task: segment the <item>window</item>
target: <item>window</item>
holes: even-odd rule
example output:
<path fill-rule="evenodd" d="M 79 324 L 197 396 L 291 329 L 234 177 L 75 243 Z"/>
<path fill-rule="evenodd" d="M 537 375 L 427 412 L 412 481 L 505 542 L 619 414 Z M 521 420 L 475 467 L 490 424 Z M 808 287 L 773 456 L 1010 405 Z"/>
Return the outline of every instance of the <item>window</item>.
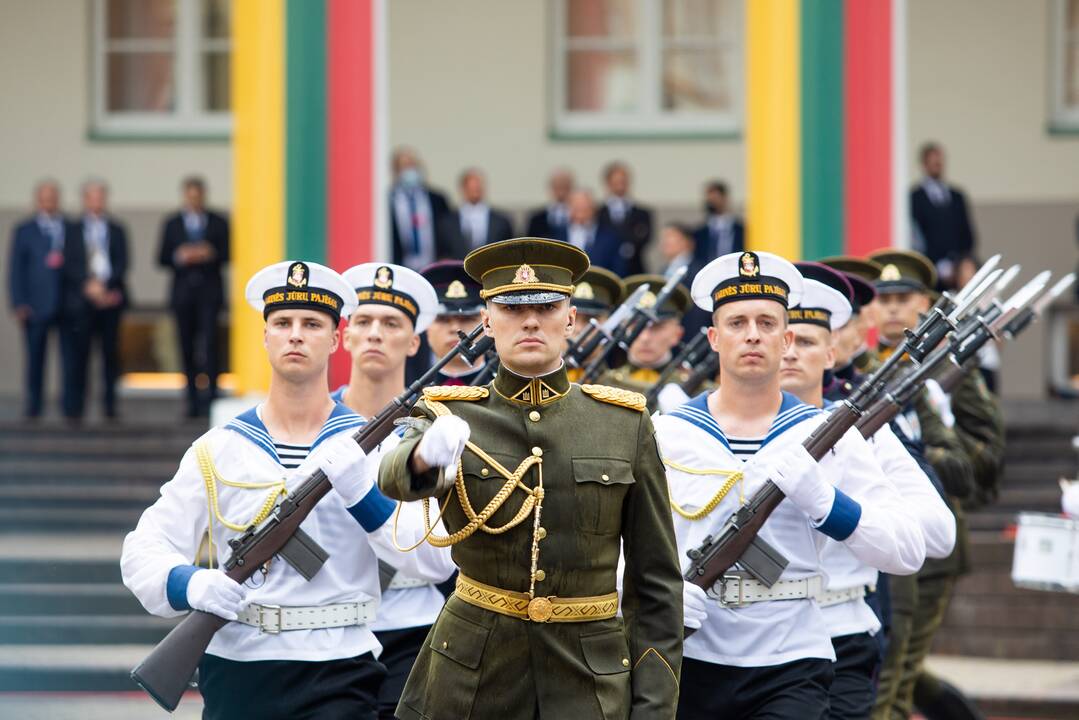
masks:
<path fill-rule="evenodd" d="M 553 0 L 552 19 L 553 73 L 551 85 L 554 132 L 570 136 L 704 133 L 717 134 L 737 132 L 740 128 L 742 49 L 741 44 L 742 0 Z"/>
<path fill-rule="evenodd" d="M 1052 7 L 1051 27 L 1053 36 L 1051 60 L 1051 129 L 1079 130 L 1079 0 L 1054 0 Z"/>
<path fill-rule="evenodd" d="M 229 129 L 230 0 L 93 0 L 93 130 L 103 135 L 194 135 L 224 135 Z"/>

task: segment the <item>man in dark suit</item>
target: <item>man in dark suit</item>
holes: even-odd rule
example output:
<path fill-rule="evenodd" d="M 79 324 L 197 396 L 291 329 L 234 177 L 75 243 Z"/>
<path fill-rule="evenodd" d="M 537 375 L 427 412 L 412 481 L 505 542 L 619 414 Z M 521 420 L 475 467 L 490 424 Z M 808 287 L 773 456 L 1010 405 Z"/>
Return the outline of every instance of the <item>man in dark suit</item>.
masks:
<path fill-rule="evenodd" d="M 392 158 L 393 184 L 390 190 L 389 205 L 393 262 L 418 270 L 439 259 L 452 257 L 452 250 L 438 229 L 450 208 L 445 196 L 425 184 L 422 165 L 416 153 L 410 148 L 401 147 L 394 151 Z"/>
<path fill-rule="evenodd" d="M 920 158 L 923 170 L 923 178 L 920 184 L 912 188 L 910 195 L 910 210 L 915 232 L 915 249 L 923 253 L 937 268 L 939 285 L 943 289 L 955 288 L 955 266 L 960 258 L 974 254 L 976 241 L 975 234 L 970 218 L 966 198 L 963 191 L 944 182 L 944 156 L 942 147 L 933 141 L 921 147 Z"/>
<path fill-rule="evenodd" d="M 449 250 L 451 259 L 462 259 L 472 250 L 487 244 L 513 238 L 513 230 L 511 221 L 506 213 L 490 208 L 485 201 L 485 177 L 480 169 L 472 167 L 464 170 L 459 177 L 459 189 L 461 196 L 461 203 L 457 210 L 449 212 L 443 219 L 438 233 Z"/>
<path fill-rule="evenodd" d="M 726 254 L 743 251 L 745 230 L 742 221 L 730 212 L 728 187 L 724 181 L 712 180 L 705 186 L 705 222 L 694 231 L 694 238 L 696 242 L 695 256 L 703 265 L 715 258 Z"/>
<path fill-rule="evenodd" d="M 603 177 L 608 192 L 608 196 L 598 215 L 599 225 L 612 231 L 620 240 L 619 252 L 623 261 L 626 274 L 638 274 L 644 272 L 644 255 L 653 235 L 653 215 L 650 209 L 636 204 L 629 196 L 630 184 L 630 174 L 628 166 L 621 162 L 617 161 L 609 164 L 604 170 Z"/>
<path fill-rule="evenodd" d="M 122 311 L 128 302 L 125 279 L 129 261 L 127 237 L 124 227 L 107 214 L 107 185 L 101 180 L 91 180 L 83 185 L 83 216 L 67 228 L 64 252 L 64 324 L 72 339 L 72 356 L 65 359 L 64 415 L 71 421 L 81 421 L 84 411 L 90 347 L 94 336 L 100 340 L 103 364 L 103 406 L 105 418 L 117 419 L 115 387 L 120 372 L 119 351 L 119 330 Z"/>
<path fill-rule="evenodd" d="M 221 271 L 229 258 L 229 222 L 221 215 L 205 209 L 205 183 L 200 177 L 189 177 L 182 182 L 183 208 L 165 219 L 162 227 L 157 264 L 174 271 L 169 303 L 174 313 L 180 344 L 183 369 L 186 377 L 187 417 L 208 416 L 210 402 L 216 397 L 219 368 L 218 316 L 226 297 Z M 202 393 L 198 386 L 199 375 L 205 375 L 206 385 Z"/>
<path fill-rule="evenodd" d="M 574 190 L 568 198 L 569 218 L 569 225 L 567 229 L 567 242 L 588 253 L 591 264 L 608 269 L 617 275 L 622 276 L 626 275 L 626 261 L 621 252 L 622 241 L 613 229 L 597 222 L 593 197 L 588 190 Z"/>
<path fill-rule="evenodd" d="M 561 240 L 565 241 L 569 218 L 567 202 L 570 193 L 574 187 L 574 175 L 567 169 L 556 169 L 550 175 L 548 183 L 551 198 L 551 202 L 545 206 L 533 209 L 529 215 L 527 230 L 527 236 Z"/>
<path fill-rule="evenodd" d="M 42 412 L 48 336 L 57 325 L 61 307 L 61 277 L 65 236 L 65 221 L 59 210 L 60 200 L 59 185 L 53 180 L 44 180 L 34 188 L 36 214 L 18 224 L 13 231 L 8 265 L 10 301 L 13 314 L 23 329 L 26 348 L 25 380 L 27 394 L 24 409 L 26 419 L 37 419 Z"/>

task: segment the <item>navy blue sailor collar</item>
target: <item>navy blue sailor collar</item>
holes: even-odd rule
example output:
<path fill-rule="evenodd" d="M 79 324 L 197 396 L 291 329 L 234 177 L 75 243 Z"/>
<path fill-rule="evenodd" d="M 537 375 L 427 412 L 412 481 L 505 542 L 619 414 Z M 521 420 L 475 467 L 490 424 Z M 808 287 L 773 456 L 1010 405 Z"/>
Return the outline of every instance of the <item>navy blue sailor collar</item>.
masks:
<path fill-rule="evenodd" d="M 822 412 L 821 409 L 805 403 L 792 394 L 782 391 L 781 405 L 766 435 L 761 444 L 761 448 L 790 428 L 799 423 Z M 722 443 L 730 453 L 731 448 L 727 437 L 709 410 L 707 403 L 708 392 L 706 391 L 688 401 L 670 414 L 690 423 L 704 431 Z"/>
<path fill-rule="evenodd" d="M 231 419 L 224 427 L 238 433 L 264 451 L 280 466 L 281 462 L 275 448 L 273 440 L 259 416 L 258 405 Z M 364 426 L 366 420 L 341 403 L 336 401 L 333 409 L 311 445 L 311 452 L 327 438 L 346 429 Z"/>

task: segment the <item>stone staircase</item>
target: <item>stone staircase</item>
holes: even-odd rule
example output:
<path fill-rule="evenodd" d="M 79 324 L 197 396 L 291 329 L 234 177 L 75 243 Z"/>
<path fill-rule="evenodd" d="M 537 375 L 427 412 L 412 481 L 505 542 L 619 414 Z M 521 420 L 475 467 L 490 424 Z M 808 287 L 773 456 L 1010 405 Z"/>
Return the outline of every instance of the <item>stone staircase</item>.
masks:
<path fill-rule="evenodd" d="M 0 424 L 0 691 L 128 691 L 137 689 L 128 676 L 130 670 L 176 622 L 150 616 L 121 583 L 118 559 L 124 534 L 135 525 L 143 509 L 156 499 L 160 486 L 171 477 L 185 449 L 205 428 L 197 424 L 164 422 L 154 416 L 175 417 L 171 402 L 161 413 L 142 412 L 147 417 L 116 425 L 96 425 L 74 429 L 58 424 L 25 425 L 7 420 Z"/>

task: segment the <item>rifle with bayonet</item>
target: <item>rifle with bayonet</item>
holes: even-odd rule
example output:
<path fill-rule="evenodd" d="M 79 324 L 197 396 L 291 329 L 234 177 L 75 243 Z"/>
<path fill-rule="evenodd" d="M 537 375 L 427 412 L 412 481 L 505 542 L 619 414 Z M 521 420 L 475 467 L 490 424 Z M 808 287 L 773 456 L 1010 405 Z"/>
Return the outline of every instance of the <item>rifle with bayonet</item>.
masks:
<path fill-rule="evenodd" d="M 644 329 L 659 320 L 654 311 L 669 298 L 686 272 L 688 267 L 682 267 L 672 274 L 655 298 L 655 302 L 648 307 L 642 307 L 639 301 L 630 308 L 628 317 L 614 328 L 610 335 L 601 335 L 595 350 L 596 355 L 585 367 L 581 380 L 582 384 L 593 381 L 601 372 L 608 356 L 617 347 L 627 352 L 632 344 Z M 647 287 L 643 284 L 638 290 L 644 287 L 647 293 Z"/>
<path fill-rule="evenodd" d="M 333 489 L 324 472 L 317 470 L 284 498 L 265 521 L 228 541 L 232 552 L 222 569 L 236 583 L 243 583 L 277 555 L 310 581 L 330 556 L 299 527 L 321 499 Z M 210 613 L 195 609 L 179 623 L 131 673 L 132 678 L 161 706 L 171 712 L 176 708 L 212 638 L 228 621 Z M 486 337 L 478 340 L 483 328 L 481 324 L 468 334 L 460 333 L 460 340 L 454 348 L 364 425 L 353 437 L 365 452 L 370 453 L 391 433 L 397 420 L 406 417 L 426 386 L 432 382 L 441 368 L 458 356 L 464 357 L 471 363 L 490 348 L 493 339 Z"/>
<path fill-rule="evenodd" d="M 714 355 L 708 341 L 706 328 L 702 328 L 699 334 L 689 342 L 685 344 L 680 353 L 676 356 L 665 366 L 656 382 L 646 395 L 647 402 L 649 406 L 653 405 L 663 387 L 669 382 L 676 372 L 683 371 L 693 373 L 700 363 L 707 361 L 710 355 Z"/>
<path fill-rule="evenodd" d="M 605 341 L 609 342 L 616 329 L 628 320 L 641 300 L 648 291 L 647 285 L 641 285 L 622 302 L 602 323 L 594 318 L 590 319 L 589 326 L 576 337 L 570 340 L 563 356 L 568 367 L 575 368 L 583 368 L 591 356 Z"/>
<path fill-rule="evenodd" d="M 804 442 L 805 449 L 818 462 L 859 419 L 866 410 L 881 397 L 901 366 L 901 361 L 906 354 L 926 349 L 922 357 L 928 354 L 927 338 L 937 337 L 936 345 L 958 326 L 960 322 L 983 297 L 986 287 L 992 288 L 1000 272 L 984 266 L 956 297 L 945 294 L 914 330 L 907 333 L 903 343 L 876 371 L 845 400 L 836 407 L 829 416 Z M 768 481 L 747 503 L 736 511 L 716 534 L 706 537 L 700 546 L 689 552 L 691 563 L 683 579 L 706 589 L 721 579 L 736 563 L 768 587 L 773 586 L 789 562 L 757 534 L 785 496 L 773 482 Z M 994 257 L 991 262 L 994 266 L 1000 257 Z"/>

